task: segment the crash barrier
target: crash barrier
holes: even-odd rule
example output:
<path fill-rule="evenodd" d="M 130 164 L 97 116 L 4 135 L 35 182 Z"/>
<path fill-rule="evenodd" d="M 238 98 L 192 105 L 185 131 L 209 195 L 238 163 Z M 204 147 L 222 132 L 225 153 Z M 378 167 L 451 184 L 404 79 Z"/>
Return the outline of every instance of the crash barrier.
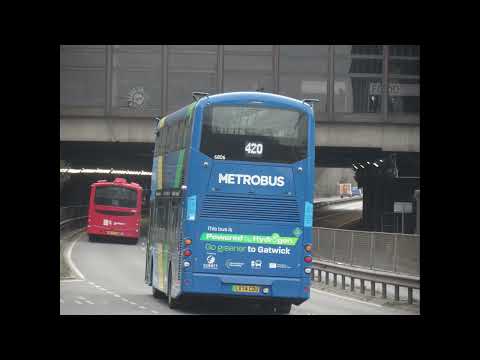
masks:
<path fill-rule="evenodd" d="M 350 290 L 354 291 L 354 279 L 360 279 L 360 293 L 365 293 L 365 281 L 371 281 L 371 294 L 375 297 L 375 283 L 382 283 L 382 297 L 386 298 L 386 285 L 393 285 L 395 289 L 395 300 L 399 302 L 399 287 L 406 287 L 408 291 L 408 304 L 413 302 L 413 289 L 420 289 L 420 235 L 385 233 L 332 229 L 315 227 L 313 231 L 313 245 L 312 254 L 314 258 L 312 276 L 313 280 L 322 281 L 322 274 L 325 273 L 325 283 L 329 284 L 331 272 L 334 276 L 334 286 L 337 286 L 337 277 L 341 275 L 342 289 L 345 289 L 345 277 L 351 277 Z"/>

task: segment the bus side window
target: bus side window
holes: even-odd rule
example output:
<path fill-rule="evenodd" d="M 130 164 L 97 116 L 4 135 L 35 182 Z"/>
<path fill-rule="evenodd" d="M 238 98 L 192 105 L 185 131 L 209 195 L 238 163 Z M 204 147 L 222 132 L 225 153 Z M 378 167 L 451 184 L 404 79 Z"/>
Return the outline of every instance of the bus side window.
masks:
<path fill-rule="evenodd" d="M 161 215 L 159 218 L 160 233 L 159 235 L 161 243 L 165 242 L 166 234 L 166 230 L 167 226 L 166 221 L 168 213 L 167 202 L 167 198 L 163 197 L 160 200 Z"/>
<path fill-rule="evenodd" d="M 185 122 L 184 120 L 180 120 L 178 124 L 179 124 L 179 132 L 177 145 L 177 149 L 181 149 L 185 148 Z"/>
<path fill-rule="evenodd" d="M 163 223 L 164 209 L 161 198 L 159 198 L 158 206 L 157 208 L 156 221 L 158 229 L 158 234 L 157 236 L 160 240 L 160 242 L 163 235 Z"/>
<path fill-rule="evenodd" d="M 151 231 L 150 232 L 151 240 L 152 244 L 155 244 L 157 239 L 156 232 L 156 225 L 157 227 L 156 220 L 156 215 L 157 201 L 158 200 L 154 199 L 152 208 L 151 212 L 150 223 L 150 227 Z"/>
<path fill-rule="evenodd" d="M 178 123 L 177 122 L 171 125 L 171 133 L 169 133 L 169 152 L 172 152 L 176 150 L 176 143 L 178 142 L 177 133 L 177 127 Z"/>
<path fill-rule="evenodd" d="M 161 147 L 162 143 L 161 141 L 163 134 L 163 129 L 159 129 L 159 131 L 158 135 L 156 139 L 156 143 L 155 156 L 157 156 L 161 155 L 162 152 Z"/>
<path fill-rule="evenodd" d="M 188 119 L 187 117 L 186 127 L 187 131 L 186 130 L 187 136 L 186 143 L 186 147 L 188 147 L 190 146 L 192 130 L 193 126 L 193 111 L 191 115 Z"/>
<path fill-rule="evenodd" d="M 167 132 L 167 127 L 163 127 L 161 131 L 162 131 L 161 138 L 160 154 L 163 155 L 166 153 L 166 149 L 165 151 L 166 146 Z"/>

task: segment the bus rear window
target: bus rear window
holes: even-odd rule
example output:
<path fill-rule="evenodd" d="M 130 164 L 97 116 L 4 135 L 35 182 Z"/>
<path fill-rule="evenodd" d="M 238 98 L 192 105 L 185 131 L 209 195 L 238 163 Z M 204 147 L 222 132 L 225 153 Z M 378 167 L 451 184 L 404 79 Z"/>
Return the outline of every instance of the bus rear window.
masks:
<path fill-rule="evenodd" d="M 114 206 L 132 208 L 137 208 L 137 192 L 134 190 L 116 186 L 98 186 L 95 191 L 95 197 L 94 201 L 96 205 Z"/>
<path fill-rule="evenodd" d="M 200 151 L 213 159 L 251 161 L 257 162 L 292 163 L 306 158 L 307 152 L 307 121 L 305 113 L 293 110 L 250 106 L 210 106 L 204 111 Z"/>

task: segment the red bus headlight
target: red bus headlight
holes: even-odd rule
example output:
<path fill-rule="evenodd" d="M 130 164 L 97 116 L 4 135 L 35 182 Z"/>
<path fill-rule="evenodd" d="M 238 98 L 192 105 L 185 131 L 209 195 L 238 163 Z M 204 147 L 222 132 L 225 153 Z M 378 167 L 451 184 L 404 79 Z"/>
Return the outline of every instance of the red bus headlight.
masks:
<path fill-rule="evenodd" d="M 306 256 L 304 259 L 305 262 L 307 263 L 311 263 L 312 261 L 312 257 L 310 256 Z"/>
<path fill-rule="evenodd" d="M 184 256 L 191 256 L 192 253 L 191 252 L 189 249 L 186 249 L 184 252 Z"/>
<path fill-rule="evenodd" d="M 187 245 L 191 245 L 192 244 L 192 240 L 190 239 L 186 239 L 184 241 L 186 246 Z"/>

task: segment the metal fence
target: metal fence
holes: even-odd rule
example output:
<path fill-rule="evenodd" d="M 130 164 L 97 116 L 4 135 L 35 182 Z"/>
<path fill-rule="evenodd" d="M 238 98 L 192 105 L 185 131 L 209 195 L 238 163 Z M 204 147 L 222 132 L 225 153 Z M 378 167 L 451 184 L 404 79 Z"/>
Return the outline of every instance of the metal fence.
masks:
<path fill-rule="evenodd" d="M 87 216 L 88 208 L 88 206 L 84 205 L 79 205 L 81 206 L 76 206 L 60 207 L 60 222 L 65 221 L 63 220 L 70 219 L 85 216 Z"/>
<path fill-rule="evenodd" d="M 388 271 L 419 276 L 420 274 L 420 258 L 419 254 L 420 244 L 420 235 L 357 231 L 332 229 L 315 227 L 313 230 L 313 248 L 312 252 L 313 256 L 319 259 L 352 266 L 358 266 L 375 270 Z"/>

